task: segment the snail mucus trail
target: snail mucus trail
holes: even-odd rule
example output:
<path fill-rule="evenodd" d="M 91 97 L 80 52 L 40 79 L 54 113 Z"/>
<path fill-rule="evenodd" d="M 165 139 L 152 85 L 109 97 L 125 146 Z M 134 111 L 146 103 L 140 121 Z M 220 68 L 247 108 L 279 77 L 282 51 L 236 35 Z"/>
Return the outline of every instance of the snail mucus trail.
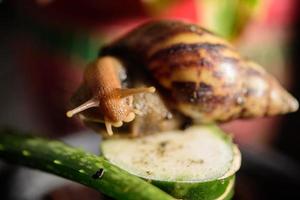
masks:
<path fill-rule="evenodd" d="M 131 122 L 141 110 L 134 109 L 133 103 L 141 93 L 154 93 L 154 87 L 148 87 L 128 89 L 122 86 L 120 72 L 129 66 L 123 66 L 122 63 L 129 63 L 131 58 L 137 59 L 141 65 L 132 66 L 131 70 L 139 70 L 144 72 L 152 78 L 155 85 L 159 90 L 151 96 L 159 94 L 169 109 L 192 120 L 193 123 L 224 122 L 239 118 L 248 118 L 270 116 L 292 112 L 298 109 L 298 101 L 284 89 L 277 80 L 259 65 L 241 56 L 233 46 L 223 39 L 204 29 L 194 24 L 177 21 L 161 20 L 159 21 L 151 21 L 138 27 L 119 39 L 103 48 L 104 54 L 87 68 L 84 75 L 84 85 L 91 93 L 90 100 L 86 99 L 86 102 L 66 114 L 70 117 L 84 110 L 94 107 L 104 116 L 102 120 L 105 124 L 108 133 L 112 134 L 111 126 L 119 127 L 125 122 Z"/>

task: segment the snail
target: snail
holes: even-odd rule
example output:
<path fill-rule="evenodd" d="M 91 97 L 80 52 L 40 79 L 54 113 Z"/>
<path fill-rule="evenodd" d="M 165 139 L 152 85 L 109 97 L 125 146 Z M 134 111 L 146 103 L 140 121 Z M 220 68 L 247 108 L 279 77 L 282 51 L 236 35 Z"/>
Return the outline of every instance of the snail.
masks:
<path fill-rule="evenodd" d="M 121 88 L 121 83 L 119 79 L 119 75 L 122 70 L 122 66 L 120 62 L 113 57 L 108 56 L 104 56 L 97 60 L 96 62 L 89 65 L 85 71 L 84 76 L 85 83 L 91 91 L 93 95 L 91 99 L 88 100 L 79 106 L 74 109 L 67 112 L 67 117 L 72 117 L 73 115 L 93 107 L 97 107 L 100 109 L 101 113 L 105 113 L 104 117 L 104 121 L 108 134 L 111 135 L 113 134 L 112 130 L 112 126 L 119 127 L 123 125 L 123 122 L 128 122 L 132 121 L 135 117 L 135 113 L 139 113 L 131 106 L 132 99 L 132 95 L 140 93 L 148 92 L 152 93 L 155 91 L 155 87 L 141 88 L 135 88 L 129 89 L 125 88 Z"/>
<path fill-rule="evenodd" d="M 111 126 L 118 127 L 122 126 L 124 122 L 130 122 L 134 120 L 135 116 L 140 114 L 142 110 L 137 109 L 133 102 L 142 93 L 146 95 L 158 95 L 167 108 L 189 118 L 195 123 L 224 122 L 239 118 L 248 118 L 268 116 L 293 112 L 298 109 L 298 101 L 286 91 L 274 77 L 267 72 L 259 65 L 241 56 L 233 46 L 228 42 L 209 31 L 194 24 L 179 21 L 161 20 L 148 22 L 131 31 L 123 37 L 108 45 L 101 50 L 101 56 L 93 63 L 88 66 L 84 75 L 83 89 L 89 98 L 82 104 L 67 113 L 69 117 L 81 112 L 92 107 L 99 115 L 100 122 L 104 122 L 108 133 L 113 134 Z M 134 75 L 135 71 L 139 71 L 148 80 L 144 82 L 150 86 L 127 89 L 126 81 L 131 78 L 125 74 L 131 71 Z"/>

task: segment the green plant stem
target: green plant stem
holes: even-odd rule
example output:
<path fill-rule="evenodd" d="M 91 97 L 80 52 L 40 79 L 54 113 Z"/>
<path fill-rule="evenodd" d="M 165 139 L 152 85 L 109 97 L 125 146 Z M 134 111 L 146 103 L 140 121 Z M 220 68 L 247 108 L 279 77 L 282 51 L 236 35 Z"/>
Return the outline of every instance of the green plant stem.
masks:
<path fill-rule="evenodd" d="M 95 189 L 107 195 L 116 199 L 129 200 L 168 200 L 175 199 L 154 186 L 147 182 L 124 171 L 108 162 L 104 158 L 85 152 L 82 150 L 69 146 L 58 141 L 50 141 L 36 137 L 15 134 L 15 131 L 0 131 L 0 157 L 7 161 L 42 170 L 80 183 L 87 186 Z M 93 175 L 101 168 L 105 171 L 101 178 L 93 178 Z"/>

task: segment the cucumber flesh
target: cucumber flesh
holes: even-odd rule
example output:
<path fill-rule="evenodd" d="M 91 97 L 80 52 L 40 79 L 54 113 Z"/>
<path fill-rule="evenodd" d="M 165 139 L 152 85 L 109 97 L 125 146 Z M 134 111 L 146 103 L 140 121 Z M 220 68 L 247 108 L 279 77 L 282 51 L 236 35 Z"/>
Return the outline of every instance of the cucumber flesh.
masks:
<path fill-rule="evenodd" d="M 110 139 L 103 141 L 101 146 L 104 157 L 114 164 L 134 175 L 138 176 L 149 181 L 167 192 L 176 198 L 192 200 L 197 199 L 230 199 L 233 193 L 234 177 L 235 172 L 239 169 L 241 161 L 240 153 L 237 147 L 232 142 L 231 138 L 219 129 L 213 126 L 195 126 L 182 131 L 171 131 L 133 139 L 126 138 Z"/>
<path fill-rule="evenodd" d="M 211 129 L 203 127 L 193 127 L 183 131 L 174 131 L 162 133 L 134 139 L 115 139 L 107 140 L 102 143 L 102 150 L 105 157 L 114 164 L 137 176 L 142 177 L 146 179 L 166 181 L 186 181 L 190 182 L 194 181 L 199 182 L 213 180 L 224 175 L 230 169 L 233 159 L 233 149 L 230 140 L 212 132 Z"/>

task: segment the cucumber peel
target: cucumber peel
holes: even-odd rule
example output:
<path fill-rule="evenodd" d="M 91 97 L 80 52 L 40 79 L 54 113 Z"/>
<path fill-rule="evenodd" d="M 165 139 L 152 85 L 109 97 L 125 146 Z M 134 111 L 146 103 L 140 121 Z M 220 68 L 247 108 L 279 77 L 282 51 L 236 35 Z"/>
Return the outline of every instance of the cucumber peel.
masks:
<path fill-rule="evenodd" d="M 54 174 L 77 182 L 87 186 L 105 194 L 117 200 L 173 200 L 173 197 L 167 194 L 156 187 L 137 177 L 129 174 L 125 171 L 113 165 L 102 157 L 88 153 L 80 149 L 69 146 L 59 141 L 52 141 L 36 137 L 28 136 L 22 132 L 11 130 L 0 130 L 0 160 L 2 160 L 30 167 Z M 101 168 L 103 170 L 103 174 L 96 175 Z"/>
<path fill-rule="evenodd" d="M 241 161 L 241 156 L 237 146 L 233 144 L 231 137 L 225 134 L 218 128 L 214 126 L 194 126 L 182 131 L 171 131 L 147 136 L 140 138 L 115 138 L 106 140 L 102 142 L 101 147 L 104 157 L 114 164 L 132 174 L 147 180 L 178 199 L 195 200 L 214 200 L 224 200 L 232 198 L 235 177 L 235 173 L 239 169 Z"/>

